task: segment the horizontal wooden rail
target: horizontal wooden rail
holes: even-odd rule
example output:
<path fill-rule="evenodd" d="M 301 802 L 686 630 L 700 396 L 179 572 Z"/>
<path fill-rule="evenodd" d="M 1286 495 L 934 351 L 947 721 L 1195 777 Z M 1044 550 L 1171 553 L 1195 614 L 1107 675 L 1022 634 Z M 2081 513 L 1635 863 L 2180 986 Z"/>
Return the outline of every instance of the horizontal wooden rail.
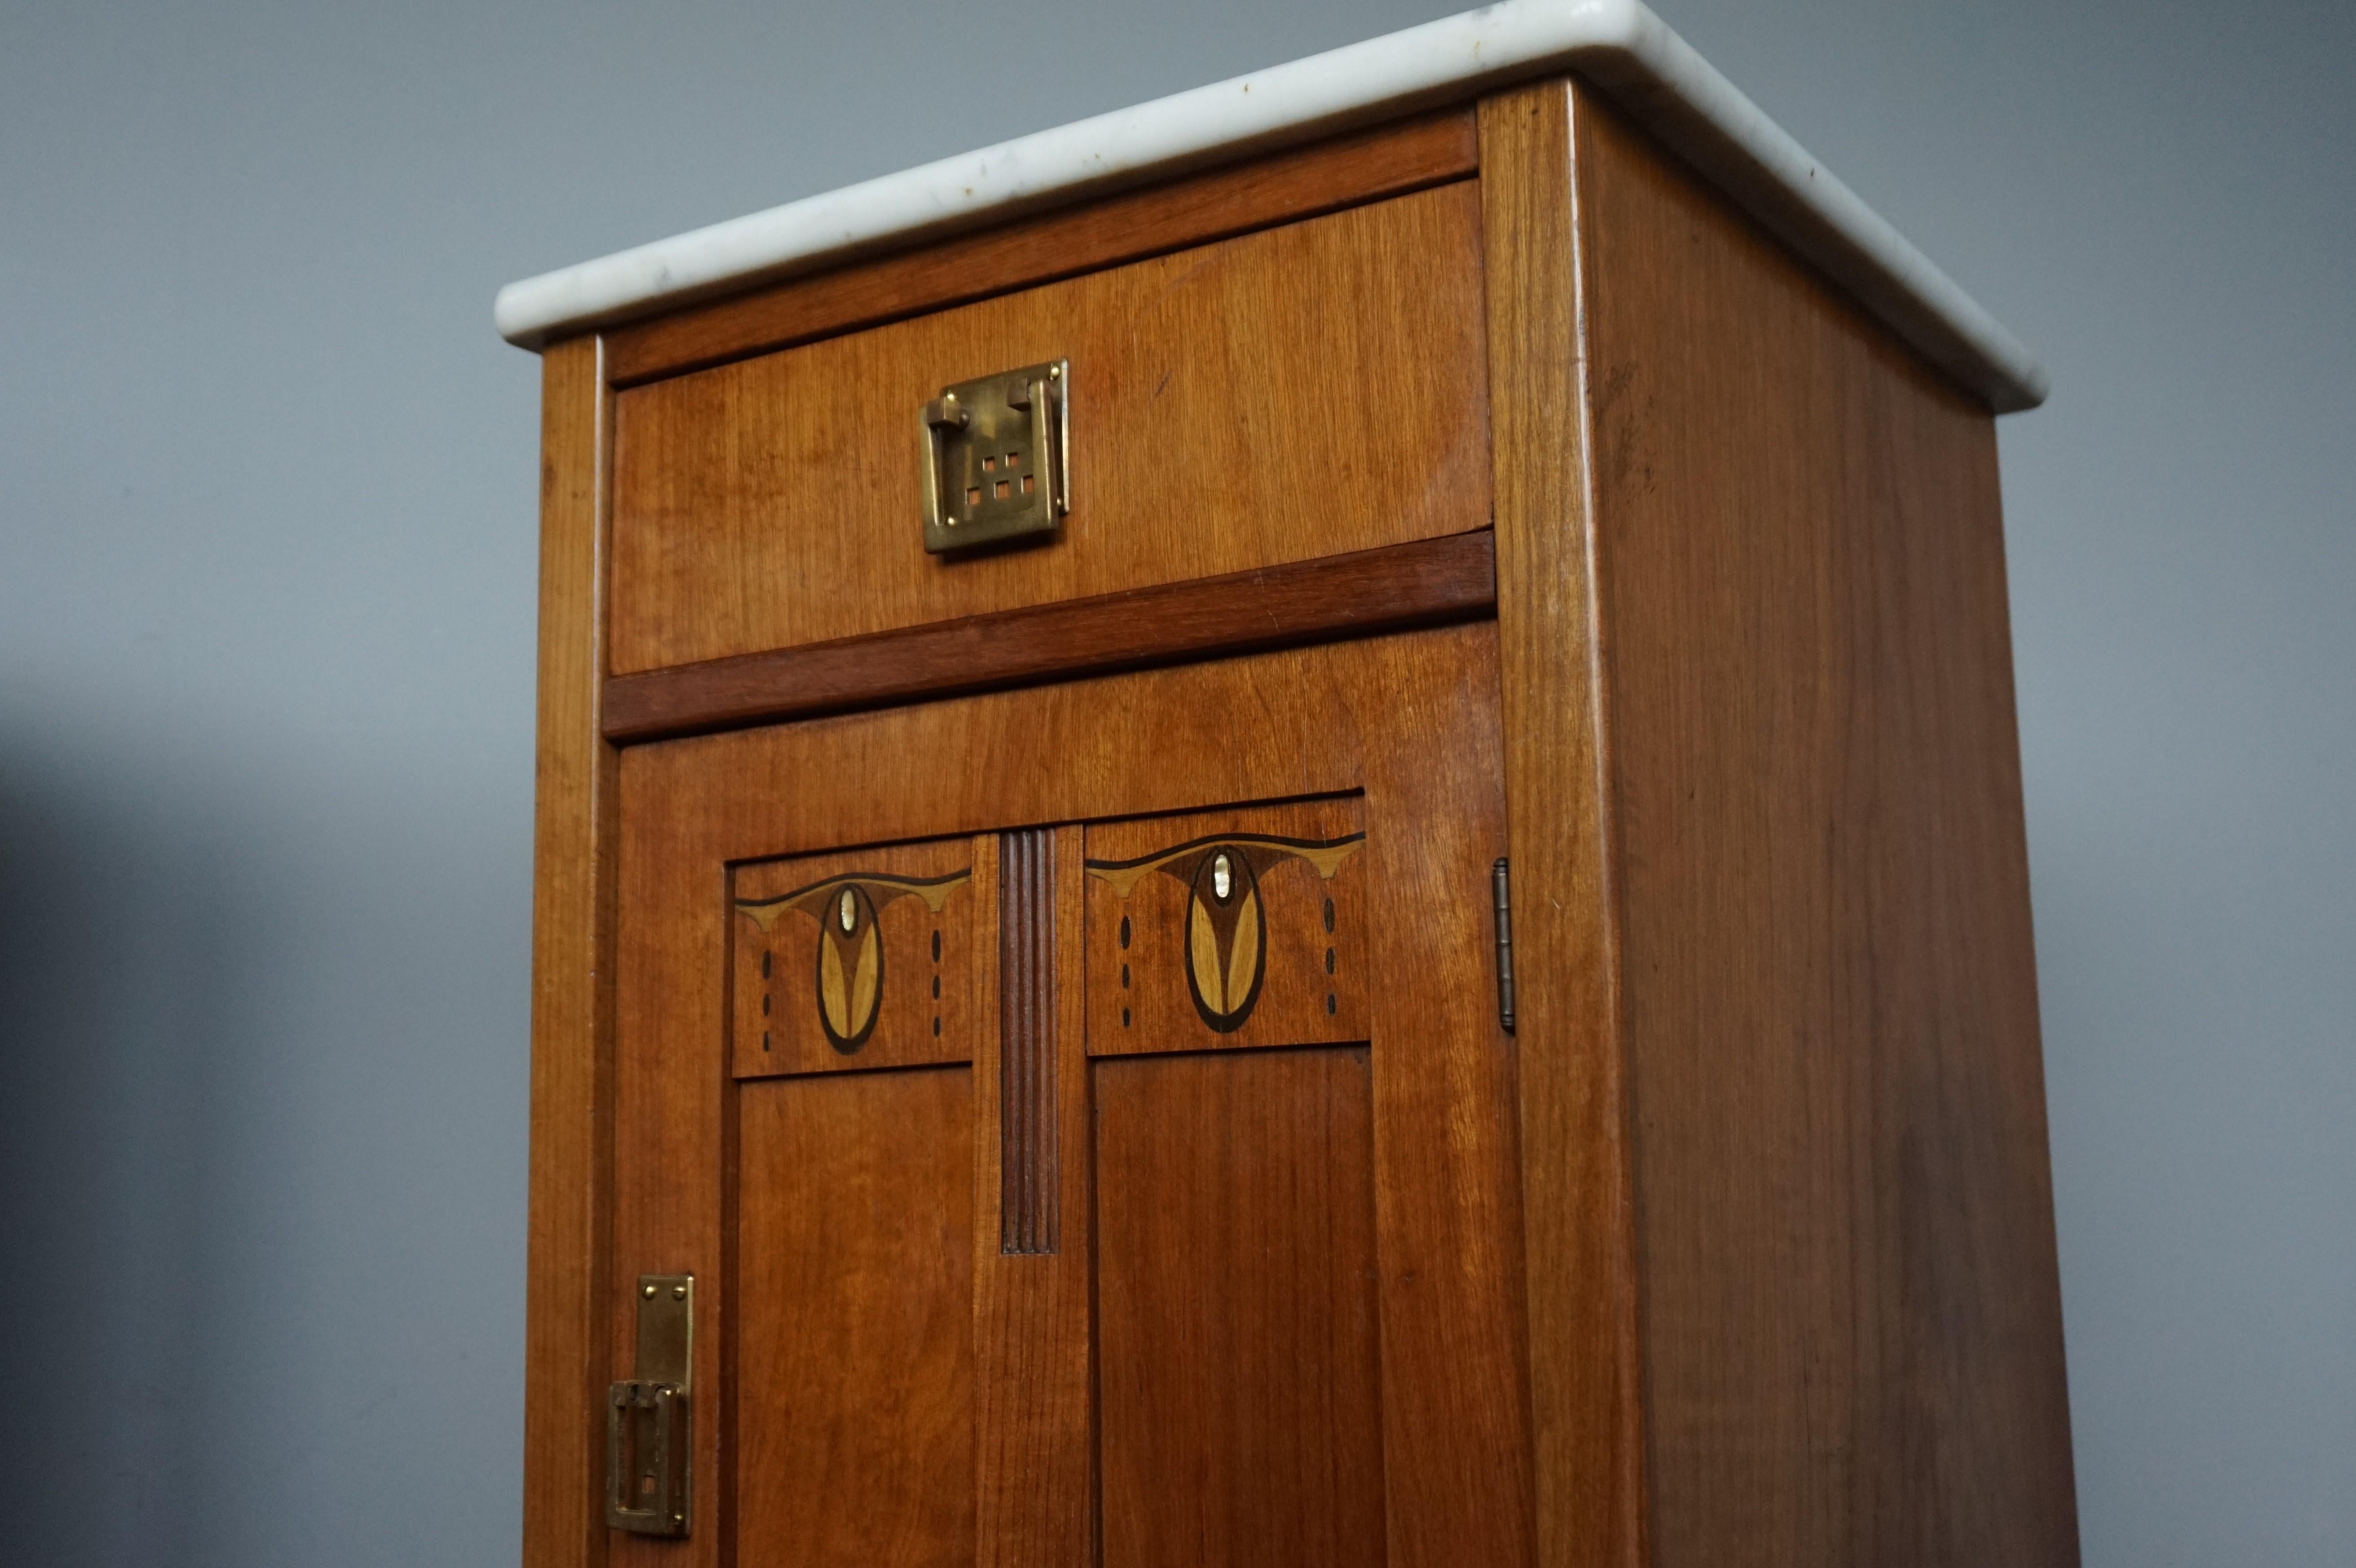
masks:
<path fill-rule="evenodd" d="M 1337 556 L 664 669 L 608 678 L 604 688 L 603 730 L 609 741 L 632 741 L 896 703 L 926 698 L 1487 616 L 1494 611 L 1495 565 L 1493 536 L 1484 529 Z"/>

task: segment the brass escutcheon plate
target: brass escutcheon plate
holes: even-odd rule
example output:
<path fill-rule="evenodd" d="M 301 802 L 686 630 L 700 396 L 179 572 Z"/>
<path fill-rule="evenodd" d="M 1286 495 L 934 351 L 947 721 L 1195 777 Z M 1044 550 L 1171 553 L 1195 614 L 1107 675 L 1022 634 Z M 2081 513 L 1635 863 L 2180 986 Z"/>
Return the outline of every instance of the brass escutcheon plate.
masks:
<path fill-rule="evenodd" d="M 688 1535 L 691 1514 L 693 1278 L 691 1275 L 641 1275 L 637 1292 L 637 1377 L 612 1383 L 608 1393 L 605 1517 L 607 1527 L 637 1534 L 675 1538 Z"/>

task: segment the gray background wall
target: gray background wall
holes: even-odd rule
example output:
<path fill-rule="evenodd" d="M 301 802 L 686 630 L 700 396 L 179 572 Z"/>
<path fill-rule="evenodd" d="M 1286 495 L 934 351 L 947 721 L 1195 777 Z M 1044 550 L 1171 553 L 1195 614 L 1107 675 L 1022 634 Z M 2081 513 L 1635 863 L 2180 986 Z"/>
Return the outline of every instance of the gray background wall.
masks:
<path fill-rule="evenodd" d="M 537 364 L 491 334 L 489 297 L 509 278 L 1429 17 L 1434 1 L 862 0 L 862 5 L 175 5 L 16 0 L 0 17 L 0 1559 L 25 1564 L 509 1563 L 518 1537 Z M 2076 1449 L 2088 1563 L 2325 1565 L 2356 1562 L 2356 14 L 2340 5 L 1665 0 L 1668 20 L 2050 359 L 2054 401 L 2002 427 Z"/>

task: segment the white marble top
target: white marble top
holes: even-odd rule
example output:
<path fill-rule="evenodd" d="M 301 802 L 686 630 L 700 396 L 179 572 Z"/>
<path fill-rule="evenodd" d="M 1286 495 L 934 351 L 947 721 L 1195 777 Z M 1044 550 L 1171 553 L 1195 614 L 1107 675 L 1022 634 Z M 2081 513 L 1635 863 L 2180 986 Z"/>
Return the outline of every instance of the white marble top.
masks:
<path fill-rule="evenodd" d="M 1737 203 L 1845 286 L 1901 336 L 2002 412 L 2033 407 L 2046 397 L 2048 376 L 2024 346 L 1734 88 L 1638 0 L 1503 0 L 1500 4 L 800 200 L 508 285 L 496 299 L 495 323 L 510 342 L 535 348 L 556 336 L 968 227 L 1432 105 L 1515 80 L 1573 69 L 1701 170 Z"/>

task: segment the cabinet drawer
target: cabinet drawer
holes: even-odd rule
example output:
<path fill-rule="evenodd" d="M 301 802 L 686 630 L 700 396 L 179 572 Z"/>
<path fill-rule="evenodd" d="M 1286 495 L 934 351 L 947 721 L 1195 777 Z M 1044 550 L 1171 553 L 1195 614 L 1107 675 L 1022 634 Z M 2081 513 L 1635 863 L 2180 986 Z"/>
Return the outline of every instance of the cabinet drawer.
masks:
<path fill-rule="evenodd" d="M 616 675 L 823 642 L 1479 529 L 1490 520 L 1488 428 L 1477 185 L 1469 180 L 619 391 L 616 395 L 610 659 Z M 1055 359 L 1069 360 L 1070 510 L 1052 542 L 988 555 L 935 557 L 923 549 L 920 409 L 953 382 Z"/>

